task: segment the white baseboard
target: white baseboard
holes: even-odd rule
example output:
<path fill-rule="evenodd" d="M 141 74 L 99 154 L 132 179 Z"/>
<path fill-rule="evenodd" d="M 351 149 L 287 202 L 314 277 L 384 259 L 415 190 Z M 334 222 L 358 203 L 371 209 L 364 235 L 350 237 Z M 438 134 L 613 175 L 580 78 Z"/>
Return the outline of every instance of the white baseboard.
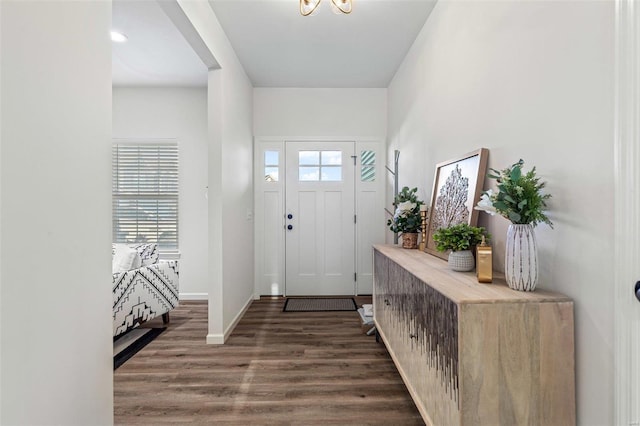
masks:
<path fill-rule="evenodd" d="M 227 328 L 224 333 L 224 340 L 226 343 L 226 341 L 235 328 L 238 323 L 244 315 L 254 300 L 253 295 L 251 295 L 240 312 L 238 313 L 231 323 Z"/>
<path fill-rule="evenodd" d="M 214 344 L 219 345 L 224 344 L 224 336 L 219 334 L 208 334 L 206 337 L 206 343 L 209 344 Z"/>
<path fill-rule="evenodd" d="M 179 300 L 208 300 L 208 293 L 185 293 L 181 292 L 180 294 L 179 292 Z"/>
<path fill-rule="evenodd" d="M 254 295 L 252 295 L 247 301 L 244 306 L 226 329 L 223 335 L 219 334 L 208 334 L 206 338 L 206 343 L 219 345 L 224 344 L 235 328 L 252 303 L 254 299 Z"/>

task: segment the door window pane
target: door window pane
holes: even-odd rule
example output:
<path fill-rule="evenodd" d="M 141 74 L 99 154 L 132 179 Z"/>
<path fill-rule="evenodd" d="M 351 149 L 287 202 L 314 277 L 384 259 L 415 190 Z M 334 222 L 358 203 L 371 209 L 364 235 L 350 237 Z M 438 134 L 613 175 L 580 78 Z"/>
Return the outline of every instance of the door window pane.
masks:
<path fill-rule="evenodd" d="M 364 182 L 371 182 L 375 181 L 375 167 L 373 166 L 362 166 L 361 171 L 361 181 Z"/>
<path fill-rule="evenodd" d="M 264 165 L 267 166 L 278 166 L 279 164 L 279 152 L 277 151 L 265 151 L 265 161 Z"/>
<path fill-rule="evenodd" d="M 320 151 L 299 151 L 299 165 L 301 166 L 320 165 Z"/>
<path fill-rule="evenodd" d="M 375 164 L 375 151 L 366 150 L 361 152 L 361 164 L 364 165 L 368 165 L 370 166 Z"/>
<path fill-rule="evenodd" d="M 340 151 L 322 151 L 322 159 L 321 164 L 324 165 L 341 165 L 342 163 L 342 152 Z"/>
<path fill-rule="evenodd" d="M 299 169 L 299 181 L 320 181 L 320 168 L 316 166 L 317 167 L 310 167 L 301 166 Z"/>
<path fill-rule="evenodd" d="M 277 182 L 279 177 L 279 168 L 277 167 L 265 167 L 265 181 L 273 182 Z"/>
<path fill-rule="evenodd" d="M 342 179 L 342 167 L 332 167 L 328 166 L 322 168 L 322 172 L 321 179 L 323 181 L 341 181 Z"/>

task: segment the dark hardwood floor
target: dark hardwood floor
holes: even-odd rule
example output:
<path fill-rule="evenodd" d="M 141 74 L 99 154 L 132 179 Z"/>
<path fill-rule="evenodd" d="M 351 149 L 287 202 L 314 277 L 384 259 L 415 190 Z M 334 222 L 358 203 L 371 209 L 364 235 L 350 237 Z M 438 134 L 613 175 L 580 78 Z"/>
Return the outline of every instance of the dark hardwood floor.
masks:
<path fill-rule="evenodd" d="M 262 299 L 253 303 L 224 346 L 206 345 L 207 323 L 207 302 L 180 302 L 180 306 L 172 312 L 169 329 L 114 372 L 115 424 L 222 424 L 255 425 L 270 424 L 293 425 L 327 424 L 346 425 L 414 425 L 424 424 L 393 363 L 384 346 L 362 332 L 357 312 L 314 312 L 310 313 L 282 312 L 284 299 Z M 358 304 L 369 303 L 366 298 L 357 298 Z"/>

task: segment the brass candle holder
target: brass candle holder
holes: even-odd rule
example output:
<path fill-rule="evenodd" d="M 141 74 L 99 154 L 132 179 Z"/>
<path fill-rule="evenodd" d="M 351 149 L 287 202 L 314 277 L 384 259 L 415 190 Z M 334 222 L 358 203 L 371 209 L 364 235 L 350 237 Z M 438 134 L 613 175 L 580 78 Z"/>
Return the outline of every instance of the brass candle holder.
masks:
<path fill-rule="evenodd" d="M 422 210 L 422 208 L 420 212 L 421 220 L 421 230 L 422 228 L 421 237 L 421 241 L 419 245 L 419 249 L 424 252 L 426 247 L 426 243 L 427 217 L 428 209 Z"/>

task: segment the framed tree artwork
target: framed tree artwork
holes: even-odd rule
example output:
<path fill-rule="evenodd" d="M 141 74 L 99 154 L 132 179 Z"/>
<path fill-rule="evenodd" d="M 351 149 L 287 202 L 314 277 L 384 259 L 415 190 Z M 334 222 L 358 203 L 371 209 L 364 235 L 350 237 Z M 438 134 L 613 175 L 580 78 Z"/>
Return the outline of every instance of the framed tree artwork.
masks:
<path fill-rule="evenodd" d="M 489 151 L 485 147 L 478 150 L 448 161 L 442 162 L 436 165 L 435 173 L 426 239 L 425 252 L 447 260 L 448 253 L 438 252 L 432 235 L 439 229 L 462 223 L 476 227 L 479 211 L 473 209 L 481 196 L 487 165 Z"/>

